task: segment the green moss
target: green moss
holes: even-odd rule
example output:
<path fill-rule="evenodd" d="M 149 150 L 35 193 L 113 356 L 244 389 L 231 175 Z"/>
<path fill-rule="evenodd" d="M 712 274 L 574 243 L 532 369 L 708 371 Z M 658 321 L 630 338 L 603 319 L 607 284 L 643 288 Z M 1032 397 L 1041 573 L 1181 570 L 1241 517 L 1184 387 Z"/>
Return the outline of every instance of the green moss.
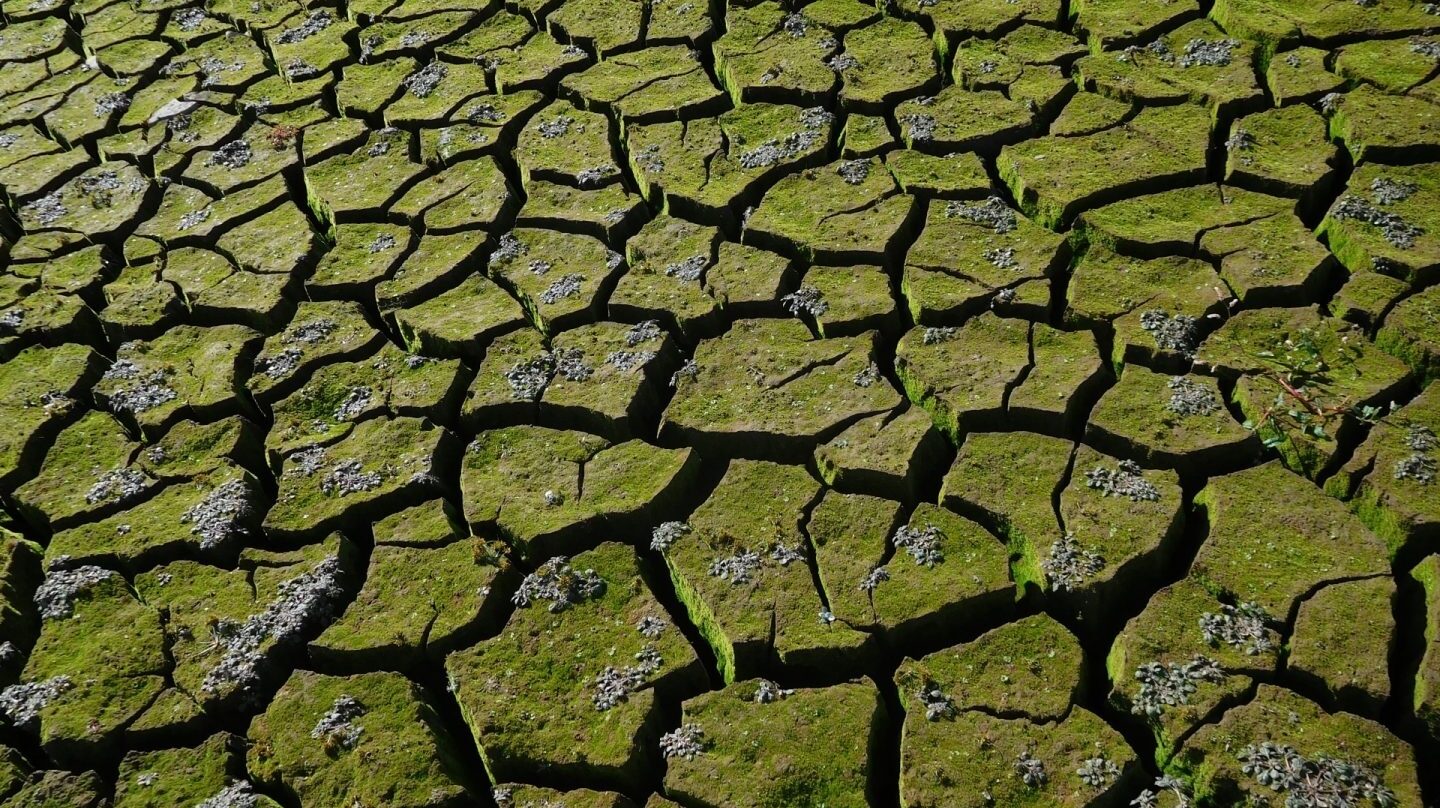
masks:
<path fill-rule="evenodd" d="M 1077 0 L 1070 8 L 1070 12 L 1092 51 L 1098 54 L 1103 50 L 1118 50 L 1118 46 L 1143 43 L 1156 32 L 1188 16 L 1199 15 L 1199 4 L 1190 0 L 1174 3 L 1153 4 L 1129 2 L 1129 0 Z"/>
<path fill-rule="evenodd" d="M 1057 228 L 1084 210 L 1118 198 L 1200 178 L 1204 170 L 1209 125 L 1205 115 L 1191 106 L 1182 104 L 1147 109 L 1121 125 L 1087 136 L 1038 138 L 1005 147 L 998 159 L 998 171 L 1026 212 L 1045 226 Z"/>
<path fill-rule="evenodd" d="M 511 204 L 513 195 L 504 175 L 493 158 L 487 157 L 455 164 L 417 183 L 399 200 L 390 206 L 390 210 L 424 221 L 428 233 L 441 233 L 491 225 Z"/>
<path fill-rule="evenodd" d="M 1424 543 L 1440 523 L 1440 506 L 1433 495 L 1434 484 L 1397 473 L 1408 458 L 1433 456 L 1434 450 L 1425 450 L 1412 446 L 1414 434 L 1423 438 L 1426 430 L 1440 435 L 1440 419 L 1436 405 L 1440 400 L 1440 388 L 1432 384 L 1416 398 L 1372 426 L 1365 440 L 1340 470 L 1325 483 L 1326 492 L 1347 500 L 1360 519 L 1384 541 L 1393 556 Z"/>
<path fill-rule="evenodd" d="M 333 228 L 334 245 L 319 261 L 314 272 L 307 282 L 307 288 L 314 293 L 332 293 L 375 282 L 383 278 L 401 254 L 410 238 L 408 230 L 392 224 L 343 224 Z"/>
<path fill-rule="evenodd" d="M 39 739 L 50 759 L 68 767 L 91 765 L 98 759 L 114 754 L 118 749 L 124 727 L 145 708 L 163 687 L 166 668 L 165 640 L 159 612 L 136 599 L 120 575 L 113 574 L 75 593 L 70 599 L 72 614 L 46 618 L 21 678 L 25 682 L 41 683 L 64 675 L 70 683 L 38 711 Z"/>
<path fill-rule="evenodd" d="M 896 499 L 906 499 L 915 493 L 922 470 L 934 457 L 942 440 L 924 410 L 911 406 L 901 413 L 880 414 L 859 420 L 828 442 L 817 447 L 815 457 L 817 469 L 827 484 L 844 491 L 871 491 Z"/>
<path fill-rule="evenodd" d="M 851 260 L 879 262 L 896 241 L 913 208 L 913 198 L 898 191 L 894 180 L 878 159 L 835 163 L 784 177 L 768 191 L 746 223 L 744 236 L 746 243 L 782 243 L 816 260 L 831 257 Z M 859 178 L 859 182 L 847 181 L 846 176 Z"/>
<path fill-rule="evenodd" d="M 1308 198 L 1321 189 L 1332 175 L 1337 149 L 1328 141 L 1325 120 L 1309 106 L 1297 104 L 1248 115 L 1234 122 L 1231 127 L 1226 170 L 1226 181 L 1285 196 Z"/>
<path fill-rule="evenodd" d="M 547 23 L 555 25 L 570 41 L 580 41 L 592 45 L 602 53 L 609 53 L 617 49 L 638 42 L 642 36 L 645 6 L 637 0 L 580 0 L 580 2 L 568 3 L 554 10 L 546 19 Z"/>
<path fill-rule="evenodd" d="M 288 275 L 237 269 L 223 254 L 196 248 L 183 248 L 164 254 L 160 280 L 178 290 L 179 299 L 183 306 L 200 319 L 211 321 L 238 320 L 259 330 L 271 330 L 283 322 L 283 313 L 290 305 L 283 295 L 291 284 Z"/>
<path fill-rule="evenodd" d="M 1275 102 L 1282 105 L 1314 101 L 1329 93 L 1340 90 L 1344 85 L 1344 80 L 1327 70 L 1328 52 L 1310 46 L 1301 46 L 1270 56 L 1265 74 L 1266 83 Z"/>
<path fill-rule="evenodd" d="M 495 524 L 524 557 L 540 560 L 574 542 L 579 534 L 602 524 L 644 522 L 649 513 L 689 483 L 697 468 L 697 459 L 689 449 L 664 450 L 635 440 L 616 444 L 586 433 L 527 426 L 482 431 L 467 449 L 461 465 L 460 488 L 467 518 L 473 525 Z"/>
<path fill-rule="evenodd" d="M 1211 12 L 1211 17 L 1234 36 L 1255 40 L 1271 51 L 1280 44 L 1303 38 L 1325 41 L 1341 38 L 1356 39 L 1392 36 L 1424 30 L 1434 26 L 1433 18 L 1425 14 L 1420 7 L 1400 0 L 1384 0 L 1365 6 L 1346 4 L 1318 5 L 1300 0 L 1217 0 Z"/>
<path fill-rule="evenodd" d="M 1083 86 L 1124 101 L 1156 103 L 1191 103 L 1203 105 L 1215 119 L 1262 104 L 1263 94 L 1256 80 L 1258 49 L 1252 42 L 1230 39 L 1228 34 L 1209 20 L 1194 20 L 1156 38 L 1160 45 L 1120 53 L 1096 51 L 1092 54 L 1076 62 L 1076 73 Z M 1189 60 L 1187 56 L 1191 43 L 1230 43 L 1227 58 Z M 1163 14 L 1174 10 L 1175 6 L 1159 7 L 1113 0 L 1112 5 L 1120 5 L 1127 9 L 1153 8 Z"/>
<path fill-rule="evenodd" d="M 1440 691 L 1440 556 L 1430 556 L 1414 567 L 1409 574 L 1423 589 L 1425 601 L 1424 648 L 1408 704 L 1413 706 L 1415 715 L 1421 720 L 1432 735 L 1436 735 L 1440 722 L 1440 704 L 1437 700 L 1437 695 Z"/>
<path fill-rule="evenodd" d="M 1134 673 L 1142 666 L 1151 664 L 1182 665 L 1202 656 L 1215 662 L 1220 670 L 1219 679 L 1195 681 L 1195 690 L 1184 703 L 1166 705 L 1158 716 L 1141 716 L 1157 741 L 1156 759 L 1163 767 L 1174 754 L 1180 741 L 1197 727 L 1215 718 L 1219 711 L 1248 697 L 1256 678 L 1275 674 L 1282 651 L 1282 639 L 1277 630 L 1289 614 L 1266 612 L 1257 643 L 1235 646 L 1221 640 L 1208 641 L 1201 627 L 1204 615 L 1223 616 L 1223 602 L 1191 577 L 1166 587 L 1151 597 L 1142 612 L 1129 620 L 1116 638 L 1106 659 L 1106 669 L 1112 688 L 1109 699 L 1116 708 L 1132 715 L 1141 712 L 1133 706 L 1142 689 Z"/>
<path fill-rule="evenodd" d="M 363 308 L 356 303 L 345 301 L 300 303 L 287 328 L 278 334 L 267 338 L 255 360 L 256 373 L 247 381 L 247 388 L 262 400 L 274 399 L 276 391 L 292 386 L 294 381 L 308 376 L 318 366 L 367 354 L 378 348 L 380 336 L 368 321 Z"/>
<path fill-rule="evenodd" d="M 1331 137 L 1342 142 L 1356 162 L 1400 162 L 1408 155 L 1433 154 L 1440 139 L 1440 105 L 1412 96 L 1387 94 L 1368 85 L 1362 85 L 1339 97 L 1335 102 L 1329 128 Z"/>
<path fill-rule="evenodd" d="M 452 654 L 446 661 L 447 673 L 465 718 L 481 747 L 489 776 L 496 781 L 546 775 L 606 782 L 630 790 L 642 779 L 647 758 L 645 751 L 659 737 L 657 699 L 703 687 L 704 677 L 697 656 L 642 580 L 635 552 L 625 544 L 608 543 L 568 560 L 573 572 L 596 576 L 604 584 L 596 595 L 559 607 L 539 599 L 516 609 L 502 632 L 470 649 Z M 643 683 L 607 709 L 598 708 L 597 677 L 607 668 L 635 666 L 642 653 L 656 652 L 662 661 L 656 670 L 643 674 Z M 641 620 L 662 620 L 658 635 L 651 637 L 640 630 Z"/>
<path fill-rule="evenodd" d="M 260 336 L 257 332 L 237 324 L 211 327 L 178 326 L 151 340 L 126 343 L 117 351 L 117 362 L 130 361 L 138 368 L 134 378 L 115 374 L 95 384 L 95 392 L 101 400 L 124 412 L 148 434 L 157 434 L 187 414 L 208 418 L 238 409 L 238 368 L 240 357 Z M 155 383 L 174 391 L 174 398 L 137 411 L 123 405 L 140 385 L 149 384 L 156 373 L 161 377 Z"/>
<path fill-rule="evenodd" d="M 129 752 L 121 762 L 116 789 L 115 808 L 160 808 L 201 803 L 219 793 L 234 780 L 243 778 L 242 759 L 236 754 L 239 738 L 222 731 L 191 748 L 179 748 L 148 752 Z"/>
<path fill-rule="evenodd" d="M 945 507 L 975 519 L 1002 536 L 1009 546 L 1012 559 L 1012 576 L 1022 592 L 1032 586 L 1044 588 L 1045 580 L 1040 567 L 1040 553 L 1061 537 L 1060 526 L 1052 502 L 1070 465 L 1072 448 L 1068 441 L 1031 433 L 981 433 L 968 436 L 945 479 L 940 493 L 941 501 Z"/>
<path fill-rule="evenodd" d="M 1425 284 L 1440 276 L 1440 223 L 1435 214 L 1435 206 L 1440 197 L 1440 179 L 1436 179 L 1435 163 L 1412 166 L 1386 166 L 1367 162 L 1352 173 L 1347 190 L 1331 209 L 1316 231 L 1341 263 L 1354 272 L 1370 270 L 1383 272 L 1415 284 Z M 1344 214 L 1343 206 L 1358 203 L 1371 205 L 1378 213 L 1399 218 L 1389 231 L 1356 216 Z M 1409 192 L 1401 198 L 1376 204 L 1375 186 L 1382 183 L 1395 183 Z"/>
<path fill-rule="evenodd" d="M 1275 686 L 1261 685 L 1252 703 L 1229 710 L 1219 722 L 1199 729 L 1187 742 L 1171 766 L 1171 771 L 1192 783 L 1195 798 L 1201 803 L 1251 807 L 1271 804 L 1275 792 L 1242 772 L 1238 754 L 1250 745 L 1265 742 L 1288 746 L 1311 761 L 1324 756 L 1368 767 L 1395 796 L 1396 805 L 1421 805 L 1413 750 L 1378 723 L 1345 713 L 1329 713 L 1302 697 Z"/>
<path fill-rule="evenodd" d="M 1389 568 L 1385 546 L 1338 501 L 1326 496 L 1303 478 L 1275 463 L 1215 478 L 1196 496 L 1196 503 L 1206 511 L 1211 531 L 1192 568 L 1192 575 L 1213 592 L 1260 604 L 1270 615 L 1288 615 L 1298 600 L 1320 583 L 1382 573 Z"/>
<path fill-rule="evenodd" d="M 410 307 L 395 311 L 392 315 L 403 340 L 410 350 L 432 356 L 475 358 L 482 354 L 486 346 L 497 336 L 526 324 L 525 313 L 521 306 L 493 281 L 482 275 L 472 275 L 456 287 Z"/>
<path fill-rule="evenodd" d="M 592 237 L 524 227 L 508 234 L 523 246 L 519 251 L 504 255 L 491 254 L 487 270 L 488 274 L 518 297 L 535 326 L 548 334 L 598 318 L 601 290 L 620 267 L 605 244 Z M 565 279 L 576 277 L 573 284 Z"/>
<path fill-rule="evenodd" d="M 73 397 L 100 373 L 102 359 L 87 347 L 79 345 L 64 345 L 52 348 L 36 346 L 25 349 L 0 366 L 0 415 L 10 427 L 0 434 L 0 479 L 9 482 L 38 446 L 37 439 L 59 426 L 61 421 L 74 407 Z M 58 399 L 48 395 L 53 392 L 61 395 Z"/>
<path fill-rule="evenodd" d="M 782 292 L 796 283 L 791 262 L 780 255 L 745 245 L 723 241 L 718 247 L 715 264 L 706 272 L 706 288 L 725 310 L 734 311 L 736 316 L 755 316 L 752 312 L 777 310 Z"/>
<path fill-rule="evenodd" d="M 380 209 L 396 194 L 396 190 L 421 174 L 424 168 L 409 161 L 407 136 L 402 133 L 382 133 L 376 132 L 349 153 L 338 155 L 306 167 L 303 173 L 308 204 L 322 222 L 330 223 L 355 221 L 367 213 Z"/>
<path fill-rule="evenodd" d="M 726 7 L 725 16 L 725 32 L 713 45 L 715 68 L 718 79 L 735 102 L 760 100 L 762 96 L 786 93 L 813 100 L 832 91 L 839 83 L 839 77 L 825 62 L 837 50 L 835 45 L 822 46 L 834 34 L 821 28 L 818 21 L 807 25 L 805 35 L 797 37 L 782 29 L 788 11 L 776 2 L 765 2 L 748 8 L 743 6 Z"/>
<path fill-rule="evenodd" d="M 1352 274 L 1335 294 L 1328 306 L 1330 313 L 1337 317 L 1357 324 L 1367 329 L 1374 329 L 1382 320 L 1391 321 L 1385 315 L 1399 302 L 1404 300 L 1410 291 L 1410 286 L 1400 279 L 1374 271 L 1361 271 Z M 1403 351 L 1395 351 L 1381 343 L 1377 334 L 1377 343 L 1393 354 L 1406 358 Z"/>
<path fill-rule="evenodd" d="M 842 146 L 842 156 L 851 159 L 879 154 L 894 148 L 895 142 L 884 117 L 864 115 L 856 113 L 847 116 L 840 135 Z"/>
<path fill-rule="evenodd" d="M 586 105 L 617 112 L 624 119 L 637 121 L 673 119 L 686 110 L 707 108 L 719 101 L 722 92 L 711 84 L 706 72 L 694 54 L 684 46 L 662 46 L 613 56 L 577 74 L 569 75 L 562 80 L 562 86 L 585 99 Z"/>
<path fill-rule="evenodd" d="M 138 447 L 110 415 L 92 410 L 58 434 L 36 476 L 15 490 L 13 500 L 20 512 L 38 524 L 61 528 L 80 521 L 110 506 L 135 499 L 157 484 L 151 476 L 132 466 L 132 458 Z"/>
<path fill-rule="evenodd" d="M 1141 458 L 1146 464 L 1195 470 L 1258 455 L 1261 448 L 1253 433 L 1234 421 L 1224 406 L 1225 397 L 1214 379 L 1198 375 L 1176 376 L 1153 372 L 1141 366 L 1127 366 L 1117 385 L 1105 392 L 1091 414 L 1086 438 L 1119 454 Z M 1191 398 L 1199 399 L 1200 403 L 1190 403 Z"/>
<path fill-rule="evenodd" d="M 900 398 L 882 376 L 862 384 L 874 357 L 876 334 L 870 332 L 859 336 L 814 340 L 804 324 L 796 320 L 741 320 L 722 337 L 702 342 L 695 352 L 696 373 L 678 378 L 675 393 L 661 423 L 661 434 L 674 434 L 702 444 L 739 440 L 768 442 L 753 449 L 774 455 L 795 448 L 808 452 L 816 442 L 857 417 L 894 409 Z"/>
<path fill-rule="evenodd" d="M 1403 360 L 1413 372 L 1427 382 L 1440 377 L 1440 291 L 1433 287 L 1399 301 L 1387 314 L 1376 336 L 1376 344 L 1385 351 Z M 1397 289 L 1394 298 L 1400 298 Z"/>
<path fill-rule="evenodd" d="M 842 81 L 840 96 L 842 103 L 863 108 L 878 108 L 936 83 L 938 78 L 933 50 L 925 30 L 916 23 L 888 15 L 870 24 L 850 31 L 843 38 L 844 53 L 856 61 L 855 65 L 839 71 Z"/>
<path fill-rule="evenodd" d="M 983 197 L 989 192 L 990 182 L 979 156 L 971 153 L 959 153 L 942 156 L 936 156 L 908 149 L 902 149 L 886 155 L 886 165 L 902 190 L 908 193 L 945 198 L 971 199 Z"/>
<path fill-rule="evenodd" d="M 902 102 L 896 108 L 895 113 L 905 145 L 909 148 L 932 148 L 945 151 L 972 151 L 993 149 L 1003 144 L 1017 142 L 1035 133 L 1035 111 L 1019 100 L 1013 100 L 997 91 L 971 91 L 958 84 L 944 87 L 932 97 Z"/>
<path fill-rule="evenodd" d="M 294 674 L 263 713 L 250 724 L 247 760 L 251 774 L 272 788 L 278 788 L 306 804 L 391 804 L 399 806 L 437 806 L 457 804 L 465 797 L 463 765 L 422 687 L 396 674 L 372 673 L 348 677 L 335 677 L 301 671 Z M 336 735 L 315 736 L 312 730 L 333 709 L 338 699 L 347 696 L 358 702 L 362 713 L 348 722 L 361 729 L 351 744 L 335 741 Z"/>
<path fill-rule="evenodd" d="M 1282 212 L 1232 224 L 1217 225 L 1199 234 L 1198 247 L 1201 255 L 1218 262 L 1220 275 L 1229 289 L 1245 307 L 1272 306 L 1319 300 L 1322 288 L 1335 271 L 1335 260 L 1296 216 Z"/>
<path fill-rule="evenodd" d="M 910 400 L 928 411 L 938 427 L 954 441 L 1000 418 L 1004 411 L 1009 390 L 1020 381 L 1030 364 L 1029 334 L 1030 324 L 1022 320 L 1002 318 L 988 313 L 969 321 L 951 337 L 930 339 L 928 329 L 913 329 L 903 337 L 896 349 L 896 371 Z"/>
<path fill-rule="evenodd" d="M 1061 15 L 1061 3 L 1056 0 L 980 0 L 962 4 L 945 3 L 930 5 L 914 0 L 902 0 L 897 6 L 907 13 L 928 17 L 939 31 L 938 44 L 948 47 L 949 43 L 971 36 L 994 36 L 1020 23 L 1033 23 L 1043 25 L 1057 24 Z"/>
<path fill-rule="evenodd" d="M 1072 137 L 1090 135 L 1121 124 L 1134 108 L 1130 102 L 1116 100 L 1102 94 L 1091 92 L 1080 92 L 1073 96 L 1050 127 L 1049 133 L 1054 136 Z"/>
<path fill-rule="evenodd" d="M 381 310 L 386 311 L 419 303 L 439 293 L 445 287 L 456 282 L 472 271 L 471 262 L 479 247 L 471 234 L 460 232 L 446 235 L 425 234 L 400 264 L 386 273 L 388 277 L 373 286 L 375 299 Z M 404 249 L 408 239 L 397 239 L 397 244 L 386 258 L 391 262 Z"/>
<path fill-rule="evenodd" d="M 868 683 L 844 684 L 826 688 L 798 689 L 770 703 L 756 703 L 754 682 L 739 683 L 685 702 L 682 723 L 697 725 L 703 733 L 704 752 L 689 759 L 675 756 L 667 761 L 665 792 L 689 803 L 713 805 L 753 805 L 759 808 L 781 808 L 785 806 L 829 806 L 833 808 L 855 808 L 866 805 L 868 745 L 875 723 L 883 719 L 886 710 L 875 688 Z"/>
<path fill-rule="evenodd" d="M 532 177 L 587 186 L 606 184 L 619 179 L 619 170 L 613 161 L 609 134 L 610 122 L 604 114 L 579 109 L 565 101 L 557 100 L 537 112 L 528 125 L 520 132 L 513 156 L 520 167 L 522 180 L 528 185 Z M 631 0 L 620 0 L 615 4 L 639 9 L 639 5 Z"/>
<path fill-rule="evenodd" d="M 1334 700 L 1354 712 L 1375 717 L 1391 695 L 1389 660 L 1397 640 L 1394 613 L 1396 587 L 1393 578 L 1385 576 L 1331 584 L 1319 590 L 1300 605 L 1288 647 L 1287 667 L 1291 674 L 1307 682 L 1316 684 Z M 1365 625 L 1366 631 L 1353 631 L 1359 625 Z"/>

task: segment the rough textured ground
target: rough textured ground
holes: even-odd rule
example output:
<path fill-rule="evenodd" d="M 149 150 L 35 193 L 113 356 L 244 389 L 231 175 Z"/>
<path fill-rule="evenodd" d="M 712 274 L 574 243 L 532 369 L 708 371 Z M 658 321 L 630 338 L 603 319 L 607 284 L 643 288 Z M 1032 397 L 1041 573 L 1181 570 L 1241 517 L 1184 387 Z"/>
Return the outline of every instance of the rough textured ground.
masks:
<path fill-rule="evenodd" d="M 772 2 L 693 0 L 3 0 L 0 30 L 0 804 L 209 808 L 921 806 L 1414 806 L 1440 803 L 1440 650 L 1440 330 L 1440 5 L 1409 0 L 939 0 Z"/>

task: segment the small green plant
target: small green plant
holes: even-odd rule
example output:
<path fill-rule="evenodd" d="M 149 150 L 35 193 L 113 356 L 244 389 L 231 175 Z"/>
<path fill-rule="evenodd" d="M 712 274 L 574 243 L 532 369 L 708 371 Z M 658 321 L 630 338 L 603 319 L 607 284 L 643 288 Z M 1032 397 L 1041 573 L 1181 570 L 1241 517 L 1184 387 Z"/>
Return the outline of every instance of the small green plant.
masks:
<path fill-rule="evenodd" d="M 1244 428 L 1257 432 L 1267 448 L 1277 448 L 1297 437 L 1329 442 L 1348 416 L 1369 423 L 1378 422 L 1384 409 L 1373 405 L 1359 405 L 1336 391 L 1335 370 L 1355 363 L 1360 358 L 1360 348 L 1349 343 L 1343 336 L 1338 340 L 1325 340 L 1312 328 L 1299 331 L 1276 345 L 1273 349 L 1258 351 L 1254 355 L 1266 368 L 1256 377 L 1263 387 L 1273 389 L 1274 394 L 1269 404 L 1254 417 L 1244 421 Z"/>

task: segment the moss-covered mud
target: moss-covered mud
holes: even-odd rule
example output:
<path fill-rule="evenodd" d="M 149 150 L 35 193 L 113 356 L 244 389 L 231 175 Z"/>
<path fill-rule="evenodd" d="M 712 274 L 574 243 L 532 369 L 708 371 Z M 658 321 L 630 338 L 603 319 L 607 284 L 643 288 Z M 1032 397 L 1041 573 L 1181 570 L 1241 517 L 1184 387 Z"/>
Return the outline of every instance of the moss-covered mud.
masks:
<path fill-rule="evenodd" d="M 440 0 L 21 0 L 0 11 L 0 804 L 26 806 L 651 808 L 1008 806 L 1377 808 L 1440 805 L 1440 549 L 1440 8 L 1414 0 L 516 0 L 462 4 Z"/>

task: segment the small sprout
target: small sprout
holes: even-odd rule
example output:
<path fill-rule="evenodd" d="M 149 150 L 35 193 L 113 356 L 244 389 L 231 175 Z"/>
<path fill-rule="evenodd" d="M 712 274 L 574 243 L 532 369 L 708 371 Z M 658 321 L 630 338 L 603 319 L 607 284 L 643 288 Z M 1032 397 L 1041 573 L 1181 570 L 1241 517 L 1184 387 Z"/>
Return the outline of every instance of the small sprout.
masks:
<path fill-rule="evenodd" d="M 667 759 L 674 758 L 681 758 L 685 760 L 693 760 L 705 751 L 704 731 L 697 725 L 692 723 L 688 723 L 662 736 L 659 743 L 662 756 Z"/>
<path fill-rule="evenodd" d="M 328 752 L 354 749 L 364 728 L 355 724 L 352 720 L 366 714 L 367 710 L 360 702 L 351 696 L 343 694 L 335 699 L 330 710 L 321 717 L 310 733 L 310 737 L 321 740 Z"/>
<path fill-rule="evenodd" d="M 691 532 L 691 528 L 687 523 L 678 521 L 668 521 L 656 526 L 652 531 L 651 549 L 662 552 L 667 550 L 678 540 Z"/>
<path fill-rule="evenodd" d="M 1175 376 L 1170 379 L 1167 385 L 1172 392 L 1166 407 L 1168 411 L 1181 415 L 1209 416 L 1219 411 L 1221 406 L 1214 393 L 1210 388 L 1184 376 Z"/>
<path fill-rule="evenodd" d="M 766 679 L 760 679 L 757 683 L 756 691 L 752 697 L 753 703 L 766 704 L 781 700 L 796 692 L 792 689 L 782 689 L 775 683 Z"/>
<path fill-rule="evenodd" d="M 1030 751 L 1026 750 L 1021 752 L 1014 765 L 1015 771 L 1025 785 L 1031 788 L 1038 788 L 1044 786 L 1048 781 L 1048 776 L 1044 763 L 1033 756 Z"/>
<path fill-rule="evenodd" d="M 932 524 L 920 529 L 905 525 L 897 529 L 892 540 L 897 549 L 903 549 L 911 555 L 917 565 L 931 567 L 944 561 L 944 555 L 940 547 L 945 535 Z"/>
<path fill-rule="evenodd" d="M 871 165 L 867 159 L 843 161 L 837 168 L 837 173 L 847 184 L 854 185 L 864 184 L 869 175 Z"/>
<path fill-rule="evenodd" d="M 890 574 L 884 565 L 872 569 L 866 576 L 864 576 L 858 585 L 858 589 L 871 594 L 878 587 L 880 583 L 890 580 Z"/>
<path fill-rule="evenodd" d="M 1198 348 L 1201 338 L 1198 319 L 1186 314 L 1171 315 L 1164 310 L 1152 309 L 1142 313 L 1140 323 L 1142 329 L 1151 335 L 1157 347 L 1166 350 L 1172 350 L 1188 357 L 1193 355 Z"/>
<path fill-rule="evenodd" d="M 1189 699 L 1196 691 L 1200 682 L 1220 682 L 1224 675 L 1215 660 L 1197 654 L 1189 662 L 1164 664 L 1157 662 L 1151 662 L 1140 665 L 1133 675 L 1141 685 L 1131 707 L 1133 713 L 1154 718 L 1160 716 L 1171 707 L 1189 704 Z"/>
<path fill-rule="evenodd" d="M 1105 560 L 1100 554 L 1079 545 L 1072 534 L 1068 534 L 1052 544 L 1050 555 L 1042 562 L 1041 567 L 1051 588 L 1057 591 L 1071 591 L 1079 588 L 1090 578 L 1097 574 L 1104 568 Z"/>
<path fill-rule="evenodd" d="M 926 327 L 922 333 L 922 344 L 929 345 L 937 344 L 949 341 L 958 335 L 960 329 L 953 327 Z"/>
<path fill-rule="evenodd" d="M 744 550 L 732 556 L 713 560 L 709 568 L 709 575 L 728 581 L 734 585 L 738 585 L 750 582 L 755 573 L 759 570 L 762 564 L 762 559 L 758 553 L 748 550 Z"/>
<path fill-rule="evenodd" d="M 104 581 L 117 577 L 114 571 L 91 565 L 86 565 L 68 569 L 51 569 L 32 595 L 42 619 L 65 619 L 73 615 L 74 601 L 78 595 Z"/>
<path fill-rule="evenodd" d="M 646 615 L 639 620 L 636 627 L 637 631 L 643 636 L 650 639 L 654 639 L 660 636 L 669 625 L 664 619 L 648 615 Z"/>
<path fill-rule="evenodd" d="M 951 698 L 941 690 L 939 686 L 932 682 L 928 682 L 919 689 L 917 696 L 925 708 L 925 716 L 927 721 L 935 721 L 954 718 L 958 712 Z"/>
<path fill-rule="evenodd" d="M 1120 767 L 1113 761 L 1107 759 L 1102 755 L 1084 760 L 1076 771 L 1076 773 L 1080 780 L 1093 788 L 1100 789 L 1106 789 L 1117 780 L 1121 773 Z"/>
<path fill-rule="evenodd" d="M 1266 627 L 1270 618 L 1259 604 L 1252 602 L 1242 602 L 1236 605 L 1223 605 L 1220 614 L 1207 612 L 1202 614 L 1199 623 L 1204 641 L 1213 646 L 1224 643 L 1234 648 L 1242 650 L 1249 655 L 1256 655 L 1272 650 L 1273 644 Z"/>
<path fill-rule="evenodd" d="M 572 569 L 566 556 L 557 556 L 544 563 L 533 573 L 527 575 L 511 600 L 515 605 L 524 608 L 539 600 L 549 601 L 548 611 L 558 613 L 572 606 L 603 595 L 606 587 L 605 583 L 593 569 L 578 571 Z"/>
<path fill-rule="evenodd" d="M 1018 225 L 1017 215 L 1000 197 L 992 196 L 981 203 L 973 204 L 957 201 L 948 202 L 944 214 L 948 218 L 960 218 L 978 224 L 992 228 L 995 233 L 1001 235 L 1014 231 Z"/>
<path fill-rule="evenodd" d="M 1156 501 L 1160 500 L 1160 493 L 1154 485 L 1144 478 L 1142 468 L 1132 461 L 1126 460 L 1120 462 L 1115 469 L 1107 469 L 1102 465 L 1098 465 L 1086 472 L 1086 484 L 1088 488 L 1099 490 L 1104 497 L 1114 496 L 1127 498 L 1134 502 Z"/>
<path fill-rule="evenodd" d="M 1246 746 L 1238 755 L 1242 772 L 1273 792 L 1286 795 L 1286 808 L 1351 808 L 1367 802 L 1381 808 L 1397 805 L 1396 795 L 1386 787 L 1377 773 L 1362 763 L 1325 756 L 1310 759 L 1298 753 L 1293 747 L 1266 741 Z"/>

